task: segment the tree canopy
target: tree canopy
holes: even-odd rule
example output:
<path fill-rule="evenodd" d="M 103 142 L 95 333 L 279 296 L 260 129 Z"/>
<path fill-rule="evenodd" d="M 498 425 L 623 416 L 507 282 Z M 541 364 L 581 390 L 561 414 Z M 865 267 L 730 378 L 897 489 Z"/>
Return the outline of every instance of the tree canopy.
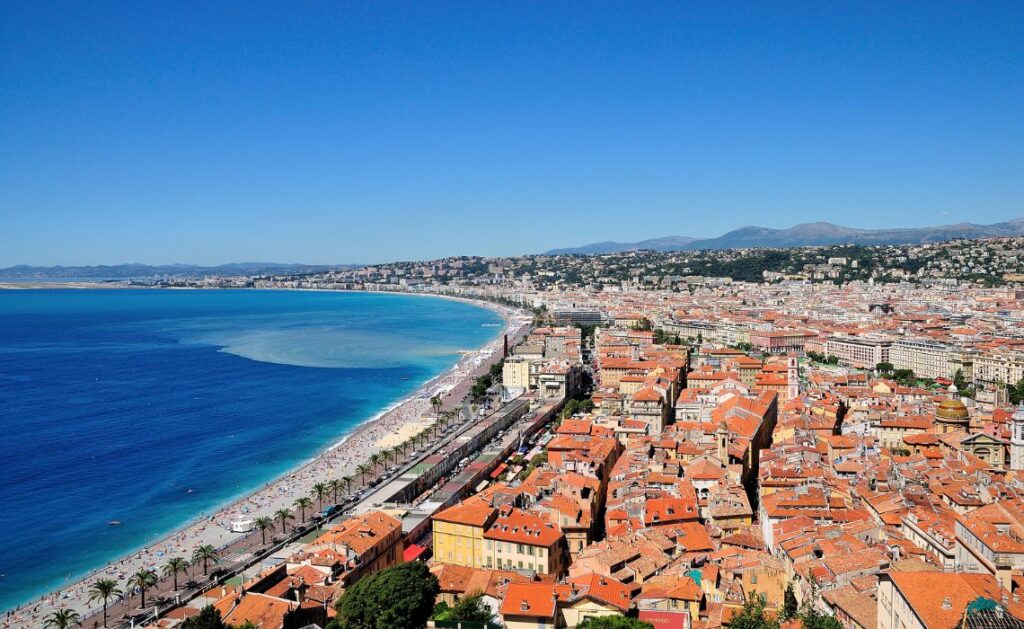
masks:
<path fill-rule="evenodd" d="M 424 627 L 434 608 L 435 599 L 440 590 L 437 579 L 422 562 L 409 562 L 393 566 L 361 579 L 348 589 L 336 604 L 338 616 L 328 625 L 328 629 L 412 629 Z"/>
<path fill-rule="evenodd" d="M 457 601 L 453 608 L 442 602 L 438 604 L 432 616 L 432 620 L 486 623 L 496 623 L 494 615 L 490 609 L 483 601 L 483 593 L 478 591 L 468 594 Z"/>
<path fill-rule="evenodd" d="M 766 595 L 754 593 L 745 602 L 741 611 L 733 617 L 730 623 L 730 629 L 778 629 L 780 625 L 777 618 L 766 610 Z"/>
<path fill-rule="evenodd" d="M 181 624 L 181 629 L 228 629 L 228 626 L 224 623 L 220 612 L 211 605 L 206 605 L 198 614 L 187 619 Z"/>

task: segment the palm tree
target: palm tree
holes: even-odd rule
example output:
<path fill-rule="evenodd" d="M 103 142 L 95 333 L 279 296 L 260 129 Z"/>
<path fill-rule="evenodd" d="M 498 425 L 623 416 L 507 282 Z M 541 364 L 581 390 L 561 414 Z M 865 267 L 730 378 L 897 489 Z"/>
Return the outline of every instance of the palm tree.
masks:
<path fill-rule="evenodd" d="M 163 567 L 163 572 L 164 576 L 172 575 L 173 579 L 173 586 L 176 591 L 178 588 L 178 583 L 177 578 L 179 573 L 184 572 L 187 574 L 187 569 L 189 564 L 183 557 L 172 557 L 167 560 Z"/>
<path fill-rule="evenodd" d="M 318 482 L 312 486 L 312 495 L 316 496 L 318 500 L 319 506 L 322 510 L 323 506 L 323 501 L 325 497 L 329 494 L 330 490 L 328 484 L 322 482 Z"/>
<path fill-rule="evenodd" d="M 359 464 L 356 469 L 356 471 L 360 476 L 362 485 L 365 485 L 365 478 L 366 474 L 370 473 L 371 469 L 368 465 L 364 464 Z"/>
<path fill-rule="evenodd" d="M 332 494 L 334 504 L 338 504 L 338 493 L 343 483 L 338 479 L 336 478 L 329 481 L 327 485 Z"/>
<path fill-rule="evenodd" d="M 89 603 L 97 601 L 102 601 L 103 609 L 103 626 L 107 627 L 107 607 L 109 599 L 121 595 L 122 591 L 115 580 L 107 578 L 101 578 L 94 582 L 89 590 Z"/>
<path fill-rule="evenodd" d="M 203 569 L 204 577 L 208 572 L 208 565 L 210 562 L 217 563 L 219 560 L 219 555 L 216 549 L 211 545 L 200 545 L 193 551 L 192 558 L 193 563 L 197 563 L 201 561 L 203 565 Z"/>
<path fill-rule="evenodd" d="M 130 589 L 138 588 L 141 593 L 141 602 L 140 607 L 145 608 L 145 594 L 147 589 L 155 587 L 158 581 L 157 575 L 154 571 L 147 569 L 141 569 L 129 578 L 127 585 Z"/>
<path fill-rule="evenodd" d="M 346 476 L 341 478 L 339 482 L 345 486 L 346 493 L 350 493 L 351 489 L 352 480 L 353 480 L 351 476 Z"/>
<path fill-rule="evenodd" d="M 306 520 L 306 509 L 312 507 L 312 500 L 309 498 L 304 496 L 295 500 L 293 504 L 294 507 L 300 510 L 303 524 Z"/>
<path fill-rule="evenodd" d="M 274 517 L 281 522 L 282 528 L 282 532 L 287 533 L 287 521 L 290 519 L 294 519 L 294 517 L 290 511 L 286 508 L 282 508 L 275 512 Z"/>
<path fill-rule="evenodd" d="M 254 519 L 254 526 L 261 532 L 262 540 L 262 544 L 266 545 L 266 531 L 274 528 L 274 523 L 272 518 L 266 516 L 262 516 Z"/>
<path fill-rule="evenodd" d="M 47 616 L 43 624 L 45 628 L 65 629 L 69 629 L 74 626 L 81 625 L 81 620 L 80 616 L 76 611 L 69 609 L 59 609 Z"/>
<path fill-rule="evenodd" d="M 401 443 L 398 446 L 401 450 L 404 457 L 406 453 L 406 451 L 410 445 L 410 439 L 406 439 Z"/>
<path fill-rule="evenodd" d="M 370 459 L 369 459 L 373 470 L 376 471 L 378 467 L 381 460 L 381 455 L 375 452 L 371 455 Z"/>
<path fill-rule="evenodd" d="M 384 459 L 385 468 L 387 467 L 389 459 L 396 463 L 397 463 L 397 452 L 390 448 L 386 448 L 381 453 Z"/>
<path fill-rule="evenodd" d="M 435 415 L 438 413 L 442 405 L 442 403 L 439 393 L 430 398 L 430 403 L 434 411 Z"/>

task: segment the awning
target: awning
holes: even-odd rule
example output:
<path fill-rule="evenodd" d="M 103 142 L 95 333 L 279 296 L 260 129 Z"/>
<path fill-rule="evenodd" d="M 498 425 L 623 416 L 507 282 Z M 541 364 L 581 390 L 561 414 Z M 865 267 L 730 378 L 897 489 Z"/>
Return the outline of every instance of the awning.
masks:
<path fill-rule="evenodd" d="M 426 548 L 417 544 L 410 544 L 404 548 L 403 557 L 405 562 L 413 561 L 420 557 L 425 552 Z"/>
<path fill-rule="evenodd" d="M 499 477 L 507 468 L 507 464 L 501 462 L 490 474 L 490 478 L 495 479 Z"/>

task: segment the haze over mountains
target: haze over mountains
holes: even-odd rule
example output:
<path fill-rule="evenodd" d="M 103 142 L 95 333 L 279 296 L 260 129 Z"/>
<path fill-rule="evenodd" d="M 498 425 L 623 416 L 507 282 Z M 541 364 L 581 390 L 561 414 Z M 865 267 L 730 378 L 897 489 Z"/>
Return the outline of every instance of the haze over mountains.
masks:
<path fill-rule="evenodd" d="M 987 226 L 967 222 L 933 227 L 880 229 L 874 230 L 851 228 L 824 222 L 805 223 L 784 229 L 777 229 L 755 226 L 742 227 L 715 238 L 696 238 L 684 236 L 669 236 L 630 243 L 609 241 L 549 250 L 546 255 L 573 254 L 599 254 L 648 249 L 658 251 L 748 248 L 776 248 L 846 244 L 871 245 L 918 244 L 959 239 L 1024 236 L 1024 217 Z"/>

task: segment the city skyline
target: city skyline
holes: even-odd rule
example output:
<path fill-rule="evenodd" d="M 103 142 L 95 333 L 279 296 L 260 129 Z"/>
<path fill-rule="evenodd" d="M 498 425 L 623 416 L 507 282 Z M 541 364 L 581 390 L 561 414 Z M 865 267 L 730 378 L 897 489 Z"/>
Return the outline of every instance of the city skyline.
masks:
<path fill-rule="evenodd" d="M 1011 220 L 1022 215 L 1024 126 L 1017 112 L 1022 95 L 1021 6 L 1009 2 L 978 8 L 866 4 L 852 8 L 796 5 L 780 10 L 755 7 L 590 6 L 586 12 L 541 5 L 309 7 L 302 13 L 271 7 L 57 7 L 42 3 L 2 8 L 0 127 L 6 149 L 0 158 L 0 265 L 222 263 L 250 260 L 328 264 L 435 258 L 450 255 L 514 255 L 605 240 L 635 241 L 673 234 L 707 238 L 746 224 L 778 228 L 817 220 L 868 229 Z"/>

